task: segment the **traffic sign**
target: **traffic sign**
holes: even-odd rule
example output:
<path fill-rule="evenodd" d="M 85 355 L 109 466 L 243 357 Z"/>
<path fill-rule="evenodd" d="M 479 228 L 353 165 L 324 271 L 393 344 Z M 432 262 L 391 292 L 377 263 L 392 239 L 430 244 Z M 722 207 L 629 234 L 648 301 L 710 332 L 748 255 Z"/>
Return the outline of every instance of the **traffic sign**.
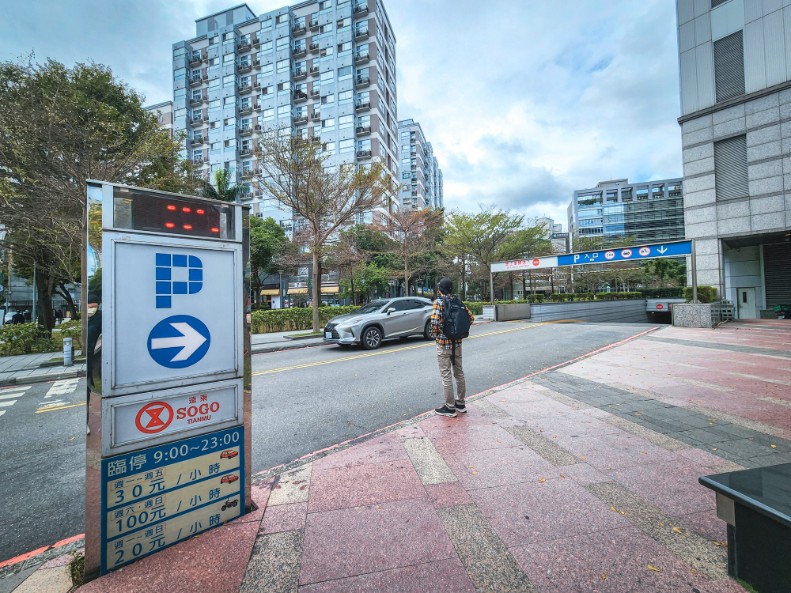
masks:
<path fill-rule="evenodd" d="M 558 267 L 573 265 L 579 265 L 595 263 L 606 263 L 620 261 L 651 259 L 665 257 L 674 257 L 692 254 L 692 241 L 680 241 L 612 249 L 575 253 L 558 256 Z"/>
<path fill-rule="evenodd" d="M 170 316 L 156 324 L 149 335 L 147 347 L 150 355 L 160 365 L 170 368 L 185 368 L 193 365 L 203 358 L 211 345 L 211 335 L 206 325 L 197 318 L 185 315 Z"/>

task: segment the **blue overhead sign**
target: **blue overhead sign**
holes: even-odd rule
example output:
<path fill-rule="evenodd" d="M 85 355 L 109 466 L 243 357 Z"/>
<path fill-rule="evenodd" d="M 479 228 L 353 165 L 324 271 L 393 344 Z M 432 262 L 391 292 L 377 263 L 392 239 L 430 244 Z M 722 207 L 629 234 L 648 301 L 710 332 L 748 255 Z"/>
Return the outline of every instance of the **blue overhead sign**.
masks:
<path fill-rule="evenodd" d="M 603 250 L 568 254 L 558 256 L 558 266 L 580 265 L 598 263 L 607 263 L 619 261 L 640 260 L 667 257 L 672 257 L 688 255 L 692 254 L 692 241 L 672 242 L 616 248 Z"/>

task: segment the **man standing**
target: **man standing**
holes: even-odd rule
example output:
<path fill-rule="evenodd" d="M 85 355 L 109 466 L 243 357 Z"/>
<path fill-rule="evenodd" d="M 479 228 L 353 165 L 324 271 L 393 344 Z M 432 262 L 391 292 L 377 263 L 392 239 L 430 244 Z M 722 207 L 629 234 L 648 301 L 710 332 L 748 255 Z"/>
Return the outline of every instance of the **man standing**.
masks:
<path fill-rule="evenodd" d="M 451 280 L 443 277 L 438 284 L 438 298 L 434 301 L 431 319 L 431 333 L 435 336 L 437 347 L 437 358 L 442 381 L 445 401 L 444 405 L 434 411 L 439 415 L 454 417 L 459 413 L 466 413 L 465 399 L 466 389 L 462 360 L 462 338 L 466 336 L 474 320 L 474 315 L 454 294 Z M 454 393 L 452 375 L 456 382 L 456 397 Z M 452 337 L 446 336 L 445 331 L 450 332 Z M 467 314 L 469 323 L 462 317 Z"/>

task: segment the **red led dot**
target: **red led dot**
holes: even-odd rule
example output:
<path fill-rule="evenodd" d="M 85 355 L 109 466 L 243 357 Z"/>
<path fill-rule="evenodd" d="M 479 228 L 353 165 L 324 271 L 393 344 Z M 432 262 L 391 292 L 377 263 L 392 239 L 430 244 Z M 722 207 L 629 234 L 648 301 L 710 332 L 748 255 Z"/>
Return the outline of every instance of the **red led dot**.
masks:
<path fill-rule="evenodd" d="M 165 225 L 166 228 L 171 229 L 175 228 L 175 223 L 171 222 L 166 222 Z"/>
<path fill-rule="evenodd" d="M 187 207 L 183 207 L 182 210 L 182 211 L 186 213 L 190 213 L 191 212 L 191 208 Z"/>
<path fill-rule="evenodd" d="M 221 230 L 217 227 L 212 227 L 211 230 L 212 233 L 219 233 L 220 231 Z"/>
<path fill-rule="evenodd" d="M 190 224 L 184 224 L 183 227 L 184 230 L 192 230 L 193 228 L 194 227 Z"/>
<path fill-rule="evenodd" d="M 167 205 L 167 210 L 172 211 L 174 211 L 178 208 L 174 205 Z"/>
<path fill-rule="evenodd" d="M 203 209 L 197 209 L 196 212 L 196 214 L 201 215 L 205 214 L 205 210 Z"/>

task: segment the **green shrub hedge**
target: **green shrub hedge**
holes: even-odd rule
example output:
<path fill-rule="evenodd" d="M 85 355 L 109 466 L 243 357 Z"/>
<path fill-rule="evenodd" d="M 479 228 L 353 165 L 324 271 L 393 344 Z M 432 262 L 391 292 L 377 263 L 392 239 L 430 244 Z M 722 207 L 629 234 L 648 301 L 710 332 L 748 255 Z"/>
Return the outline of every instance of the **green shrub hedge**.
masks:
<path fill-rule="evenodd" d="M 717 288 L 706 285 L 697 286 L 697 295 L 699 303 L 711 303 L 717 299 Z M 683 296 L 688 302 L 692 300 L 692 287 L 685 287 L 683 291 Z"/>
<path fill-rule="evenodd" d="M 47 331 L 35 323 L 26 323 L 22 324 L 10 324 L 0 327 L 0 356 L 5 356 L 35 353 L 53 352 L 57 350 L 57 342 L 52 339 Z"/>
<path fill-rule="evenodd" d="M 251 333 L 265 333 L 307 330 L 312 329 L 312 308 L 294 308 L 253 311 L 251 315 Z M 358 310 L 359 306 L 344 306 L 340 307 L 319 307 L 320 323 L 322 327 L 333 317 Z"/>

